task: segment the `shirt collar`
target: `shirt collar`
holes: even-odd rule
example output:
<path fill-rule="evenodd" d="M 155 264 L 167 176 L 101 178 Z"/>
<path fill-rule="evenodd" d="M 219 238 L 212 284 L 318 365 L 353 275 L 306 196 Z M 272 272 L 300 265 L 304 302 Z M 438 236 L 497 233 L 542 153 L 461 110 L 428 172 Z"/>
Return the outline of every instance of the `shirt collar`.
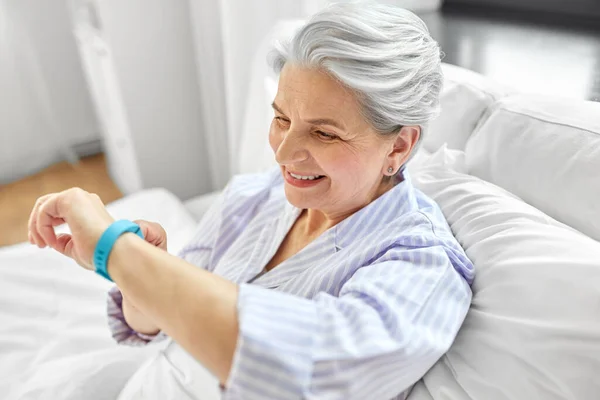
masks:
<path fill-rule="evenodd" d="M 304 249 L 272 270 L 256 278 L 253 283 L 264 287 L 275 288 L 308 268 L 303 258 L 317 254 L 322 257 L 334 254 L 357 239 L 362 237 L 365 230 L 372 231 L 403 214 L 413 210 L 417 207 L 412 185 L 409 176 L 405 173 L 404 180 L 382 195 L 332 228 L 326 231 Z M 286 201 L 283 213 L 264 229 L 263 235 L 267 231 L 271 239 L 268 248 L 264 246 L 258 254 L 262 255 L 260 260 L 256 260 L 257 264 L 263 265 L 269 261 L 300 214 L 301 210 Z M 249 279 L 261 271 L 248 271 L 248 273 L 244 278 Z M 262 246 L 263 239 L 261 234 L 257 245 Z M 308 248 L 312 245 L 312 250 Z"/>
<path fill-rule="evenodd" d="M 335 245 L 337 249 L 345 248 L 365 233 L 376 231 L 380 227 L 401 216 L 418 208 L 413 185 L 410 175 L 405 170 L 404 175 L 404 179 L 382 195 L 335 226 Z"/>

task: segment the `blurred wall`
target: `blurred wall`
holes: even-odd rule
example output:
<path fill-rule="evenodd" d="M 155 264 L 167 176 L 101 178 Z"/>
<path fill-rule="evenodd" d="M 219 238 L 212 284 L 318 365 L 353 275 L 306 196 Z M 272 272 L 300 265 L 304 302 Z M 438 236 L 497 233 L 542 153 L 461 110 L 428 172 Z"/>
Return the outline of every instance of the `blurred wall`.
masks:
<path fill-rule="evenodd" d="M 84 78 L 71 26 L 66 0 L 0 0 L 0 93 L 0 164 L 0 185 L 27 175 L 64 158 L 65 152 L 62 146 L 71 146 L 99 139 L 97 124 Z"/>
<path fill-rule="evenodd" d="M 85 26 L 96 32 L 79 42 L 85 55 L 87 76 L 93 90 L 94 98 L 102 124 L 102 128 L 110 175 L 122 191 L 127 194 L 146 188 L 161 187 L 168 189 L 183 200 L 214 190 L 208 162 L 207 136 L 222 134 L 218 131 L 203 130 L 202 105 L 198 83 L 189 5 L 187 1 L 145 0 L 96 0 L 88 3 L 86 7 L 95 18 L 82 18 L 81 8 L 74 7 L 79 34 Z M 93 51 L 99 47 L 104 50 Z"/>

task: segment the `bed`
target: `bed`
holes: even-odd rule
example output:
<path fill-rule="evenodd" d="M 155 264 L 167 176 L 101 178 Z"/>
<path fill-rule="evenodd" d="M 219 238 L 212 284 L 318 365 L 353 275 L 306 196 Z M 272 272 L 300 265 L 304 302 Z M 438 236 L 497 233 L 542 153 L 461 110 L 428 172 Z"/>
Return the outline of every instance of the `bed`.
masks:
<path fill-rule="evenodd" d="M 446 64 L 441 116 L 427 128 L 422 148 L 408 166 L 416 186 L 438 202 L 459 242 L 478 268 L 471 310 L 450 351 L 413 387 L 408 400 L 531 399 L 592 399 L 600 397 L 600 262 L 600 103 L 531 95 L 494 83 L 476 73 Z M 0 249 L 0 397 L 10 399 L 115 399 L 136 369 L 160 347 L 160 343 L 146 348 L 121 348 L 114 343 L 106 325 L 105 294 L 110 285 L 96 275 L 74 267 L 69 260 L 49 250 L 40 250 L 27 243 Z M 274 162 L 266 140 L 270 112 L 269 107 L 277 82 L 263 62 L 270 39 L 291 33 L 298 21 L 287 21 L 277 26 L 256 53 L 241 147 L 240 172 L 254 172 L 266 169 Z M 170 252 L 176 252 L 188 239 L 216 192 L 183 202 L 162 188 L 135 193 L 107 206 L 114 218 L 145 219 L 161 222 L 168 234 Z"/>

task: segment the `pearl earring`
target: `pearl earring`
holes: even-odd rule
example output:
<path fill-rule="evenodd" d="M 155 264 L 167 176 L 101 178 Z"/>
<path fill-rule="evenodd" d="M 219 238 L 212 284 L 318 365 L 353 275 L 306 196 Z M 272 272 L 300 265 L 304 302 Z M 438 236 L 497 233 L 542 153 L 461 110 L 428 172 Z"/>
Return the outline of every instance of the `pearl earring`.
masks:
<path fill-rule="evenodd" d="M 393 172 L 393 168 L 391 167 L 389 167 L 387 171 L 389 172 L 387 173 L 392 173 Z"/>

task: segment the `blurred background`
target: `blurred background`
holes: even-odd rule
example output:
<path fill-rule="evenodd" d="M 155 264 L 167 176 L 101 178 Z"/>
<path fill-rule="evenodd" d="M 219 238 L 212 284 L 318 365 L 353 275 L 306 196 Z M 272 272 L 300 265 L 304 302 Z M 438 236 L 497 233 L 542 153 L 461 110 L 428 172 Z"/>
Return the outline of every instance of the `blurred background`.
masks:
<path fill-rule="evenodd" d="M 35 200 L 43 194 L 78 186 L 98 194 L 107 203 L 147 188 L 164 187 L 184 200 L 222 188 L 239 167 L 240 134 L 244 126 L 243 121 L 253 117 L 247 95 L 250 88 L 250 70 L 266 60 L 254 60 L 255 53 L 274 24 L 283 19 L 303 19 L 329 2 L 325 0 L 0 0 L 0 247 L 27 240 L 27 219 Z M 414 11 L 422 17 L 445 52 L 445 62 L 474 70 L 521 91 L 559 96 L 580 100 L 600 101 L 600 0 L 386 0 Z"/>

